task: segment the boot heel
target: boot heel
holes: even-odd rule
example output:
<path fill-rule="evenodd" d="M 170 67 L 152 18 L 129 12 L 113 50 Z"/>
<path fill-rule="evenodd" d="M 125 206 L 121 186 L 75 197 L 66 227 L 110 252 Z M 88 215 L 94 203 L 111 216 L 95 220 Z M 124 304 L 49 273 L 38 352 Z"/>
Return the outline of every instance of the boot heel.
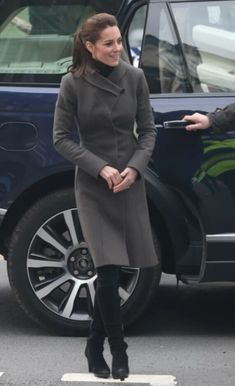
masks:
<path fill-rule="evenodd" d="M 89 362 L 88 360 L 88 372 L 91 373 L 92 373 L 92 368 L 90 363 Z"/>

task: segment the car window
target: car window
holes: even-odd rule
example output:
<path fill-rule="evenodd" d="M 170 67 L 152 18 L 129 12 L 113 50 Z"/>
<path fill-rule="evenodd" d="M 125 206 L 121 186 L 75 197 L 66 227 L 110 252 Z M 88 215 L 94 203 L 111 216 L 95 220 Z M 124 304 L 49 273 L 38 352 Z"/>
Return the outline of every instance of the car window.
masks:
<path fill-rule="evenodd" d="M 205 2 L 171 3 L 174 18 L 176 22 L 188 68 L 190 77 L 193 79 L 198 78 L 202 92 L 212 92 L 235 91 L 235 1 L 216 1 L 214 2 Z M 192 81 L 193 91 L 198 91 L 197 84 Z"/>
<path fill-rule="evenodd" d="M 147 4 L 137 9 L 130 23 L 127 35 L 127 39 L 130 52 L 129 52 L 134 66 L 137 67 L 139 66 L 139 62 L 141 53 L 143 39 L 144 33 L 145 24 L 147 8 Z"/>
<path fill-rule="evenodd" d="M 171 3 L 170 8 L 162 3 L 150 3 L 141 56 L 140 65 L 144 69 L 151 93 L 176 93 L 193 92 L 197 93 L 228 92 L 235 90 L 235 1 L 217 1 L 195 2 Z"/>
<path fill-rule="evenodd" d="M 97 12 L 108 11 L 112 13 L 116 12 L 122 2 L 120 0 L 114 1 L 110 6 L 105 0 L 106 8 L 96 6 L 98 2 L 92 0 L 87 2 L 81 1 L 77 1 L 75 5 L 71 4 L 67 5 L 58 5 L 57 2 L 47 2 L 50 4 L 41 6 L 32 5 L 13 10 L 0 27 L 0 81 L 9 83 L 14 82 L 26 82 L 33 83 L 52 82 L 56 81 L 58 83 L 62 75 L 66 72 L 72 58 L 72 52 L 73 38 L 74 34 L 84 20 Z"/>
<path fill-rule="evenodd" d="M 183 55 L 179 46 L 169 13 L 167 6 L 162 3 L 152 3 L 149 7 L 147 22 L 143 42 L 143 46 L 140 61 L 140 66 L 144 71 L 149 86 L 150 92 L 155 93 L 182 92 L 186 92 L 189 90 L 188 79 Z"/>

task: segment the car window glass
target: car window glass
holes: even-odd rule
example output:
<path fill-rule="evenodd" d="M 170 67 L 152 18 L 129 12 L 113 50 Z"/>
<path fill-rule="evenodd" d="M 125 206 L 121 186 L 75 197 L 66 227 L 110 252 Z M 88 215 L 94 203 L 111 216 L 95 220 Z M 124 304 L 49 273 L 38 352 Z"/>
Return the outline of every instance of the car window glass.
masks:
<path fill-rule="evenodd" d="M 116 13 L 121 4 L 121 0 L 117 0 L 112 2 L 104 1 L 103 3 L 92 0 L 84 2 L 85 1 L 77 1 L 76 5 L 71 4 L 67 5 L 58 5 L 57 2 L 48 2 L 48 5 L 40 6 L 33 5 L 24 7 L 14 10 L 0 27 L 0 81 L 5 82 L 45 82 L 55 81 L 59 83 L 61 76 L 66 72 L 72 58 L 73 35 L 85 19 L 94 14 L 100 12 L 105 12 Z"/>
<path fill-rule="evenodd" d="M 138 67 L 141 53 L 142 44 L 144 32 L 145 23 L 146 17 L 147 7 L 146 5 L 137 9 L 137 10 L 134 15 L 130 24 L 129 27 L 127 35 L 128 44 L 130 51 L 130 55 L 134 66 Z"/>
<path fill-rule="evenodd" d="M 189 91 L 188 88 L 188 74 L 185 67 L 184 58 L 182 55 L 181 50 L 173 29 L 171 21 L 168 14 L 164 8 L 160 13 L 159 26 L 159 51 L 158 53 L 159 67 L 160 89 L 162 93 L 168 93 L 185 92 Z"/>
<path fill-rule="evenodd" d="M 172 3 L 171 5 L 174 17 L 176 22 L 192 83 L 193 91 L 212 92 L 227 92 L 235 90 L 235 1 L 215 1 L 211 2 L 196 2 Z"/>
<path fill-rule="evenodd" d="M 5 27 L 0 31 L 0 49 L 1 53 L 0 60 L 0 73 L 15 74 L 29 73 L 44 74 L 62 74 L 66 72 L 67 68 L 71 61 L 72 54 L 73 34 L 84 19 L 95 12 L 90 6 L 57 6 L 48 7 L 44 6 L 34 6 L 21 9 L 9 19 Z"/>
<path fill-rule="evenodd" d="M 169 16 L 168 10 L 164 4 L 157 3 L 155 4 L 150 4 L 144 39 L 140 65 L 143 69 L 149 86 L 150 92 L 155 93 L 182 92 L 188 91 L 188 79 L 183 58 L 174 30 L 172 26 L 172 22 Z"/>

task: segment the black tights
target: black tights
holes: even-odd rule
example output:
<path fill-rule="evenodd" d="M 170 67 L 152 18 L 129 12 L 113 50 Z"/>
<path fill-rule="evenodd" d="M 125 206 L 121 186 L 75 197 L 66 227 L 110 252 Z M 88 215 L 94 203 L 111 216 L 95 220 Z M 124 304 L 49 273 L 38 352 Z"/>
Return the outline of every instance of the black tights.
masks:
<path fill-rule="evenodd" d="M 106 335 L 110 338 L 118 338 L 123 337 L 122 325 L 120 307 L 120 299 L 118 291 L 119 283 L 119 267 L 114 265 L 105 265 L 107 266 L 97 267 L 97 281 L 95 297 L 93 316 L 93 320 L 91 324 L 91 336 L 104 338 Z"/>

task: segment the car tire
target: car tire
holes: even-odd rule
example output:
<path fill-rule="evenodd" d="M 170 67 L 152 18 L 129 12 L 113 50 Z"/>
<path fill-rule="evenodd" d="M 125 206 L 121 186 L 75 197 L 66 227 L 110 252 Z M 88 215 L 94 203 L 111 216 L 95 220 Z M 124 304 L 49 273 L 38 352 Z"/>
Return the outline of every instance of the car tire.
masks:
<path fill-rule="evenodd" d="M 92 313 L 92 308 L 94 297 L 96 272 L 88 249 L 82 234 L 75 203 L 74 192 L 72 187 L 54 192 L 42 198 L 30 207 L 14 229 L 9 245 L 9 250 L 7 263 L 9 280 L 17 300 L 26 313 L 35 321 L 45 327 L 66 335 L 86 335 Z M 161 273 L 160 265 L 152 268 L 142 269 L 132 269 L 128 267 L 121 267 L 120 295 L 124 326 L 133 322 L 142 314 L 154 295 L 160 279 Z M 155 238 L 157 252 L 159 253 L 158 243 Z"/>

